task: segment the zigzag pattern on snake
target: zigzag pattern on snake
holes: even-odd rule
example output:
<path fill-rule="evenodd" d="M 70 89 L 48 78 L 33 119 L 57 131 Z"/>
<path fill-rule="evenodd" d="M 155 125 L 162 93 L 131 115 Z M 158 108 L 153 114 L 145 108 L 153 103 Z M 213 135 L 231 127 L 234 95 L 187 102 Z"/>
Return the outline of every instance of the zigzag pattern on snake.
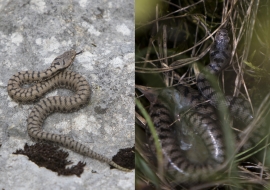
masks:
<path fill-rule="evenodd" d="M 27 126 L 28 134 L 33 138 L 37 140 L 44 140 L 54 142 L 79 153 L 109 164 L 120 170 L 129 171 L 129 170 L 118 165 L 108 158 L 91 150 L 91 149 L 67 136 L 50 133 L 42 130 L 42 126 L 45 119 L 51 114 L 55 112 L 72 112 L 81 108 L 89 102 L 91 93 L 89 84 L 85 78 L 79 74 L 72 71 L 68 71 L 66 70 L 73 62 L 76 55 L 82 52 L 76 53 L 73 49 L 55 58 L 50 67 L 46 70 L 41 72 L 39 71 L 27 71 L 19 72 L 11 77 L 8 83 L 7 90 L 10 97 L 17 102 L 22 103 L 28 103 L 35 102 L 47 93 L 47 92 L 56 88 L 64 88 L 69 89 L 75 93 L 73 96 L 69 97 L 55 96 L 42 99 L 34 106 L 27 120 Z M 35 83 L 34 85 L 28 88 L 23 88 L 23 84 L 28 83 Z"/>
<path fill-rule="evenodd" d="M 150 102 L 149 114 L 156 129 L 161 146 L 164 159 L 163 164 L 166 171 L 175 179 L 184 182 L 199 181 L 209 175 L 223 163 L 226 159 L 226 148 L 224 144 L 224 138 L 221 127 L 219 125 L 218 116 L 216 110 L 219 104 L 226 106 L 233 117 L 246 124 L 252 122 L 253 116 L 248 102 L 241 98 L 226 96 L 222 99 L 223 95 L 213 89 L 210 83 L 205 77 L 207 74 L 216 75 L 224 69 L 229 64 L 231 57 L 231 50 L 229 42 L 230 40 L 227 29 L 223 28 L 217 32 L 214 43 L 211 47 L 210 52 L 210 64 L 205 68 L 205 72 L 198 75 L 197 80 L 197 85 L 200 92 L 184 86 L 179 85 L 173 88 L 166 88 L 158 91 L 149 89 L 140 89 Z M 179 130 L 182 138 L 189 136 L 178 128 L 187 129 L 194 132 L 200 137 L 208 152 L 207 156 L 199 162 L 193 160 L 187 156 L 183 148 L 180 148 L 182 139 L 179 139 Z M 156 149 L 153 138 L 150 134 L 149 139 L 150 148 L 155 155 Z M 178 118 L 176 115 L 185 113 L 184 117 L 181 117 L 181 121 L 172 125 Z M 176 127 L 180 125 L 182 127 Z M 208 101 L 207 103 L 202 103 Z"/>

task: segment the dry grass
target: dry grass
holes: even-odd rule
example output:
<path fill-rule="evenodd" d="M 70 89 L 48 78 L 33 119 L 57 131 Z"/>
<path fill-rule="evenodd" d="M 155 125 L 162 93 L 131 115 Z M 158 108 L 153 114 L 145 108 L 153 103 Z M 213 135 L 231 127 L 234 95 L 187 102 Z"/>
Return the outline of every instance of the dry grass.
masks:
<path fill-rule="evenodd" d="M 254 130 L 264 122 L 270 108 L 269 97 L 270 85 L 269 81 L 270 35 L 270 25 L 269 21 L 270 15 L 270 1 L 249 0 L 213 1 L 189 1 L 185 0 L 173 1 L 148 0 L 149 6 L 145 5 L 148 1 L 136 0 L 136 86 L 161 87 L 183 84 L 194 88 L 196 83 L 195 77 L 199 72 L 200 65 L 206 65 L 209 61 L 208 53 L 214 38 L 215 33 L 223 26 L 228 23 L 231 30 L 232 55 L 230 66 L 219 76 L 221 80 L 219 84 L 220 88 L 227 95 L 239 96 L 249 101 L 252 109 L 256 110 L 254 120 L 244 131 L 245 137 L 235 149 L 224 166 L 226 170 L 219 174 L 210 182 L 191 187 L 191 189 L 255 189 L 270 188 L 267 181 L 269 177 L 268 168 L 270 161 L 268 148 L 269 141 L 267 136 L 261 147 L 255 146 L 249 152 L 241 153 L 237 152 L 251 135 Z M 136 91 L 137 106 L 136 111 L 136 135 L 136 183 L 137 189 L 145 188 L 162 189 L 184 189 L 181 185 L 173 186 L 163 173 L 162 167 L 155 167 L 162 164 L 162 158 L 158 157 L 157 164 L 148 158 L 151 156 L 145 145 L 147 141 L 144 132 L 146 121 L 150 122 L 143 110 L 147 110 L 149 104 L 140 93 Z M 252 158 L 259 149 L 262 156 L 258 158 Z M 243 162 L 248 159 L 253 162 Z"/>

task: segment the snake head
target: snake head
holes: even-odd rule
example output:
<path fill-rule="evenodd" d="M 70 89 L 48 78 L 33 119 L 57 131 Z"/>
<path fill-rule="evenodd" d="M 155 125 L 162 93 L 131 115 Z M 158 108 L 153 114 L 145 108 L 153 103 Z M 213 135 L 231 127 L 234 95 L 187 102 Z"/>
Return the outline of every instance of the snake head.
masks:
<path fill-rule="evenodd" d="M 56 71 L 60 71 L 67 68 L 73 63 L 74 59 L 76 56 L 76 55 L 81 53 L 82 52 L 76 53 L 76 51 L 74 50 L 69 50 L 71 51 L 67 51 L 61 55 L 60 55 L 54 59 L 54 60 L 51 65 L 51 69 L 52 68 L 56 69 Z"/>
<path fill-rule="evenodd" d="M 229 33 L 227 29 L 225 28 L 221 28 L 216 34 L 215 39 L 215 43 L 213 48 L 211 49 L 217 49 L 221 51 L 224 50 L 230 51 L 230 43 L 229 45 L 230 40 Z"/>

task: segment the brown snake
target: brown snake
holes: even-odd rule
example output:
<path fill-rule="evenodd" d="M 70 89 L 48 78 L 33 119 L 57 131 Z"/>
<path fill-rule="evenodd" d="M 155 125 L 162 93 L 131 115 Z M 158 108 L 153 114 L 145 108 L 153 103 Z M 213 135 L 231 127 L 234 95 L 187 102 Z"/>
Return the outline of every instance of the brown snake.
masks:
<path fill-rule="evenodd" d="M 49 91 L 58 88 L 64 88 L 69 89 L 75 93 L 73 96 L 67 97 L 57 96 L 41 99 L 33 108 L 27 120 L 27 126 L 28 134 L 33 138 L 37 140 L 42 140 L 54 142 L 81 154 L 107 163 L 118 169 L 125 171 L 131 171 L 120 166 L 108 158 L 91 150 L 91 149 L 84 145 L 67 136 L 50 133 L 43 131 L 42 128 L 43 123 L 47 116 L 55 112 L 73 112 L 85 106 L 90 100 L 91 91 L 89 84 L 85 78 L 79 74 L 72 71 L 68 71 L 66 70 L 73 62 L 76 55 L 82 52 L 76 53 L 73 49 L 55 58 L 50 67 L 46 70 L 41 72 L 39 71 L 27 71 L 19 72 L 11 77 L 8 83 L 7 90 L 10 97 L 17 102 L 22 103 L 29 103 L 37 101 Z M 35 83 L 35 84 L 28 88 L 23 88 L 23 84 L 28 83 Z"/>

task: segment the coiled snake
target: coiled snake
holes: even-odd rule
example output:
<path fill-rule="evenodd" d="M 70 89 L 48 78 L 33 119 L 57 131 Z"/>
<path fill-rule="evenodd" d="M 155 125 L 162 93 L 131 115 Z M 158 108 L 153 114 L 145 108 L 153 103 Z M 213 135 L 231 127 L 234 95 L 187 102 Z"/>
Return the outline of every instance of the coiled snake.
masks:
<path fill-rule="evenodd" d="M 91 149 L 67 136 L 55 134 L 43 131 L 42 128 L 43 123 L 47 116 L 55 112 L 72 112 L 81 108 L 89 102 L 91 93 L 89 84 L 85 78 L 79 74 L 72 71 L 65 70 L 73 63 L 75 56 L 82 52 L 76 53 L 73 49 L 55 58 L 50 67 L 46 70 L 41 72 L 39 71 L 27 71 L 19 72 L 11 77 L 8 82 L 7 90 L 10 97 L 17 102 L 22 103 L 30 103 L 36 101 L 47 93 L 47 92 L 56 88 L 66 88 L 72 90 L 75 94 L 69 97 L 55 96 L 43 99 L 40 100 L 33 108 L 27 120 L 27 126 L 28 134 L 33 138 L 37 140 L 42 140 L 54 142 L 79 153 L 107 163 L 118 169 L 125 171 L 130 171 L 118 165 L 108 158 L 91 150 Z M 35 83 L 35 84 L 28 88 L 23 88 L 23 84 L 28 83 Z"/>
<path fill-rule="evenodd" d="M 250 123 L 253 118 L 249 103 L 241 98 L 226 96 L 224 97 L 212 87 L 206 76 L 208 75 L 216 75 L 221 71 L 229 64 L 231 57 L 231 50 L 229 42 L 230 40 L 227 29 L 223 28 L 217 32 L 214 43 L 211 47 L 210 52 L 210 64 L 203 70 L 206 72 L 200 73 L 197 77 L 197 85 L 200 92 L 191 88 L 180 85 L 173 87 L 165 88 L 161 90 L 140 89 L 150 101 L 149 113 L 156 130 L 161 146 L 163 157 L 163 167 L 172 178 L 179 182 L 186 182 L 199 181 L 209 175 L 216 169 L 223 164 L 226 159 L 226 148 L 224 144 L 224 138 L 222 129 L 219 125 L 217 111 L 219 105 L 226 106 L 231 115 L 246 124 Z M 207 149 L 205 157 L 199 161 L 188 156 L 187 153 L 190 144 L 185 139 L 190 131 L 196 134 Z M 156 151 L 154 144 L 153 136 L 149 135 L 149 142 L 150 148 L 154 154 Z M 181 127 L 179 127 L 179 122 L 173 124 L 178 118 L 176 115 L 185 113 L 180 122 Z M 203 103 L 208 100 L 209 103 Z"/>

